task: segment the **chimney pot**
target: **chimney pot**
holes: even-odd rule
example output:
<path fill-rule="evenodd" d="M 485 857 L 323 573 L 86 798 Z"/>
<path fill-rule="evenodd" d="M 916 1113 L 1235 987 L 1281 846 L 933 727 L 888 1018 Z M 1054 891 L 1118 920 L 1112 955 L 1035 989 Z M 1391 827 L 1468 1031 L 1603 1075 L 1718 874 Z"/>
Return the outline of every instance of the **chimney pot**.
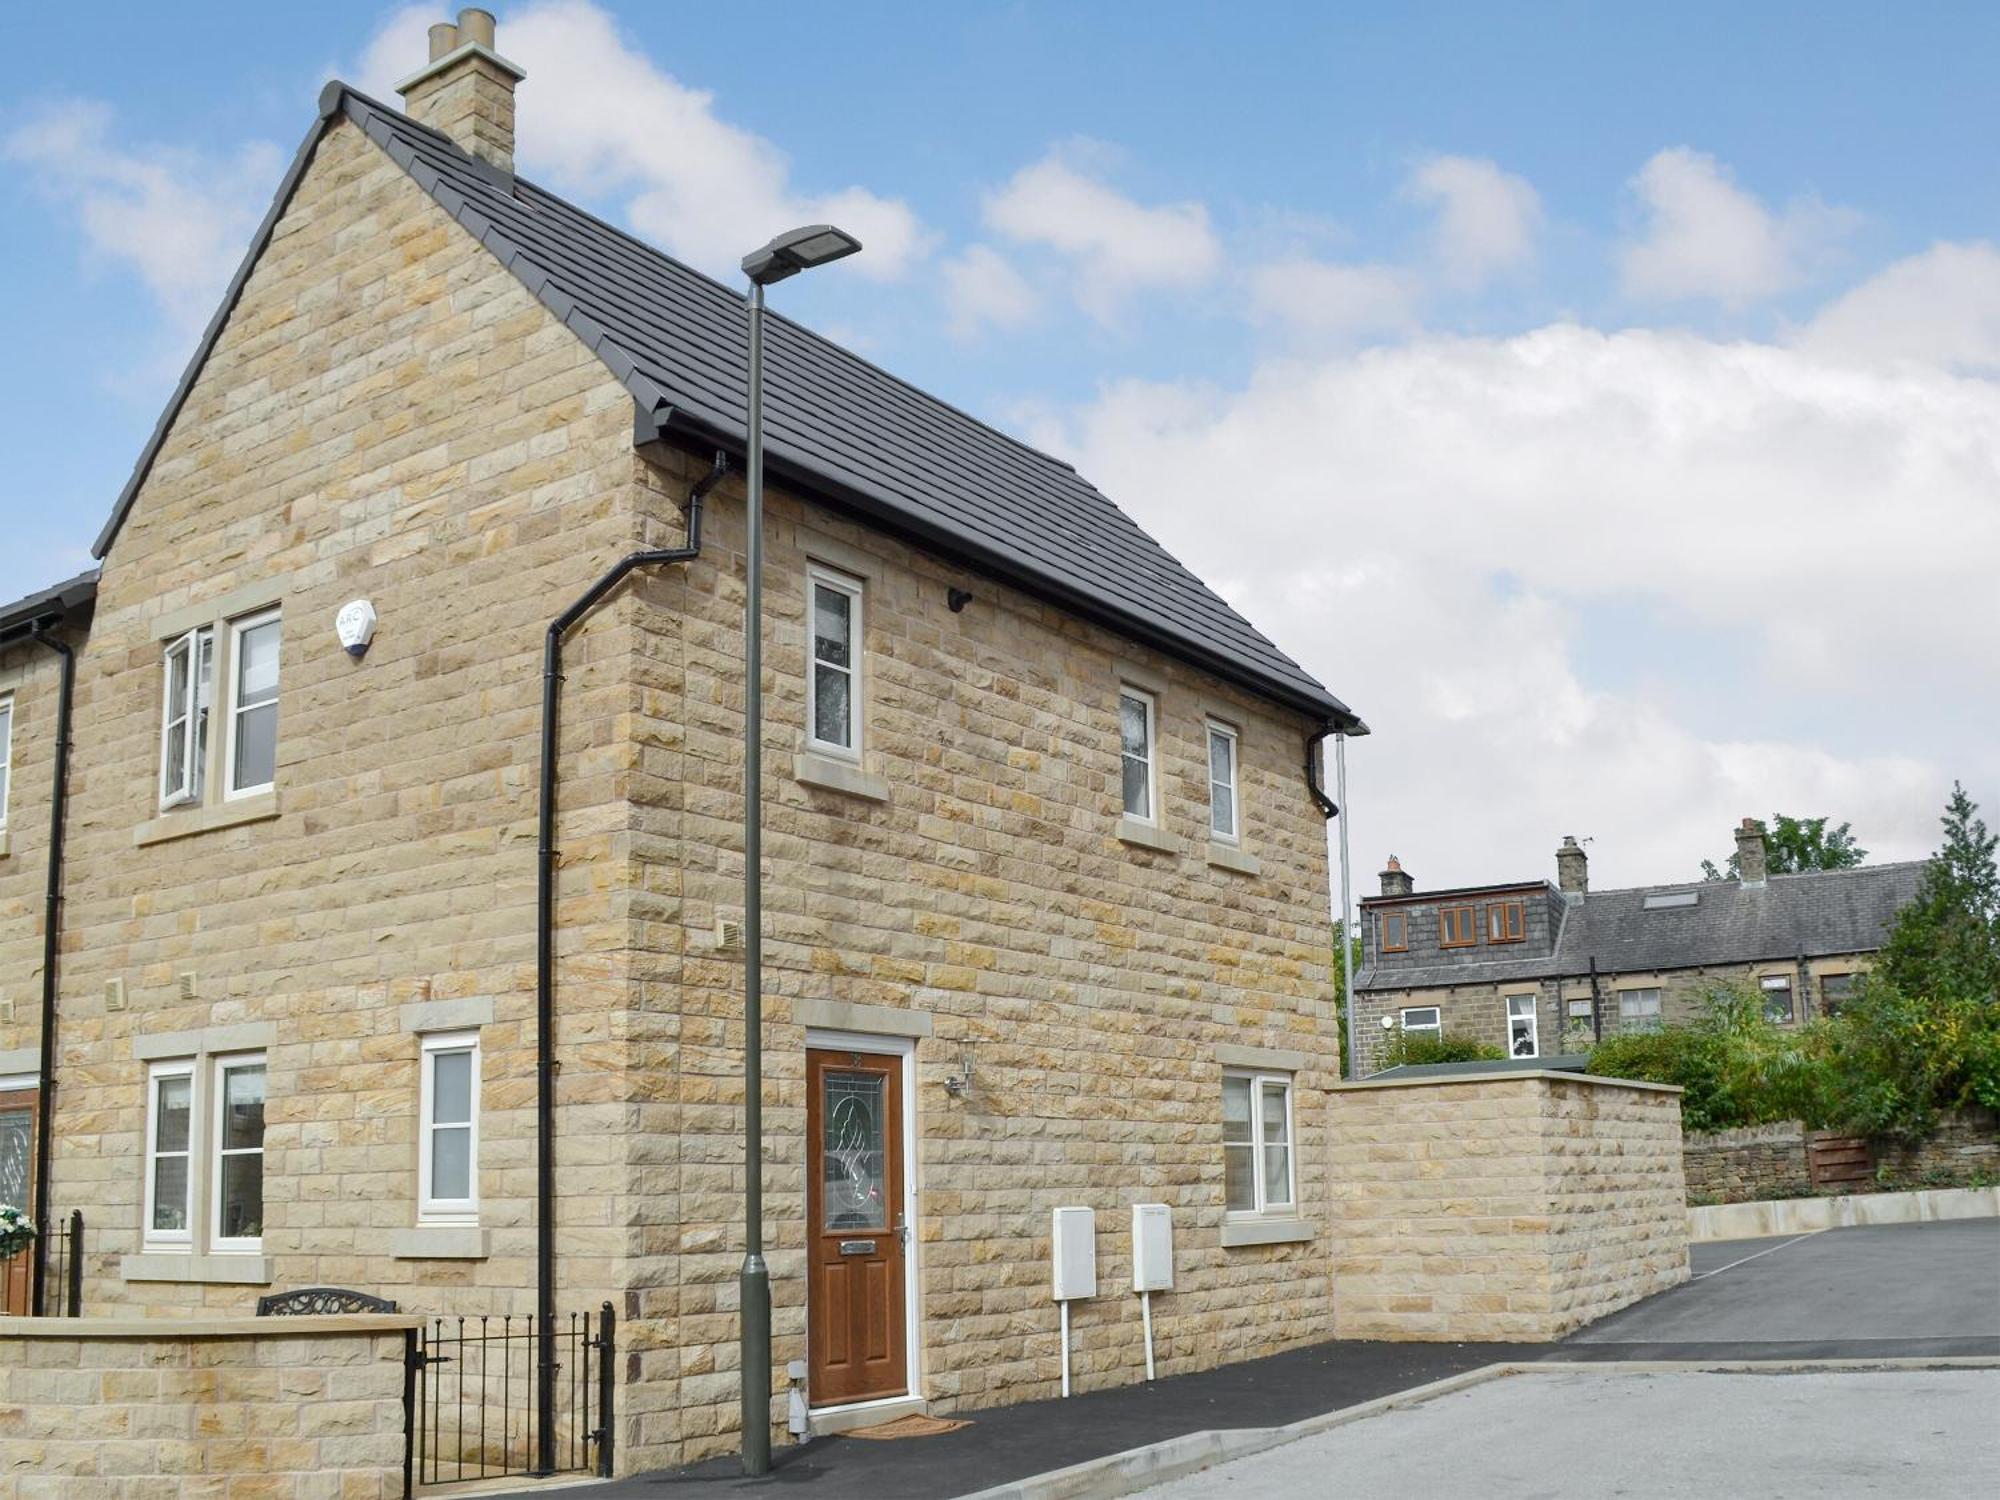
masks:
<path fill-rule="evenodd" d="M 428 28 L 429 62 L 398 85 L 409 116 L 447 136 L 469 154 L 511 173 L 514 164 L 515 88 L 525 72 L 495 52 L 495 17 L 483 9 L 470 8 L 460 11 L 457 23 L 441 22 Z"/>
<path fill-rule="evenodd" d="M 449 21 L 432 25 L 429 29 L 429 58 L 433 63 L 456 49 L 459 44 L 459 29 Z"/>
<path fill-rule="evenodd" d="M 1402 867 L 1398 858 L 1391 854 L 1380 876 L 1381 894 L 1385 896 L 1406 896 L 1414 893 L 1414 880 Z"/>
<path fill-rule="evenodd" d="M 459 11 L 457 29 L 460 43 L 473 43 L 491 49 L 495 46 L 496 28 L 495 18 L 491 12 L 478 8 L 466 8 Z"/>

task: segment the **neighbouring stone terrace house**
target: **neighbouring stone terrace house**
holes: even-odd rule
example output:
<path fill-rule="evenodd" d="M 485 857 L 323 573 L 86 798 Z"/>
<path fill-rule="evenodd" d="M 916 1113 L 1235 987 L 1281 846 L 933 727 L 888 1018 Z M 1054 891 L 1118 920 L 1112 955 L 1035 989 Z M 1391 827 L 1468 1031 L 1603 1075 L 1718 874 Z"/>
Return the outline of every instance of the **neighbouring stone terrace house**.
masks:
<path fill-rule="evenodd" d="M 557 766 L 555 1207 L 558 1305 L 614 1303 L 622 1319 L 621 1469 L 734 1446 L 742 1111 L 742 300 L 512 174 L 513 67 L 492 48 L 491 18 L 468 12 L 405 90 L 408 116 L 335 84 L 97 547 L 101 571 L 0 612 L 0 696 L 11 728 L 0 880 L 0 1109 L 32 1141 L 37 1094 L 51 1098 L 49 1207 L 88 1218 L 87 1311 L 244 1312 L 263 1291 L 348 1286 L 423 1312 L 529 1312 L 535 1298 L 537 777 L 544 630 L 621 555 L 684 542 L 693 493 L 714 480 L 695 561 L 636 572 L 566 639 Z M 1153 1309 L 1162 1369 L 1192 1369 L 1330 1337 L 1326 1091 L 1339 1080 L 1319 737 L 1366 727 L 1071 470 L 774 317 L 767 510 L 766 1179 L 778 1370 L 807 1359 L 815 1407 L 896 1400 L 950 1407 L 1053 1395 L 1059 1358 L 1049 1288 L 1050 1209 L 1097 1209 L 1103 1296 L 1076 1309 L 1076 1377 L 1083 1388 L 1137 1379 L 1144 1363 L 1121 1222 L 1135 1200 L 1172 1206 L 1177 1288 Z M 76 651 L 52 1078 L 40 1078 L 41 941 L 59 660 L 35 631 Z M 335 617 L 365 599 L 379 623 L 364 653 L 346 651 Z M 879 1291 L 826 1310 L 859 1243 Z"/>
<path fill-rule="evenodd" d="M 1363 960 L 1355 981 L 1357 1026 L 1365 1072 L 1378 1071 L 1383 1046 L 1396 1029 L 1447 1032 L 1491 1043 L 1522 1059 L 1586 1050 L 1597 1036 L 1693 1019 L 1707 990 L 1726 982 L 1760 990 L 1768 1017 L 1794 1024 L 1835 1008 L 1883 942 L 1895 912 L 1915 895 L 1922 861 L 1769 876 L 1764 826 L 1746 817 L 1734 832 L 1742 878 L 1605 891 L 1589 890 L 1587 851 L 1571 836 L 1557 850 L 1558 882 L 1530 881 L 1422 892 L 1393 856 L 1381 876 L 1381 894 L 1361 900 Z"/>

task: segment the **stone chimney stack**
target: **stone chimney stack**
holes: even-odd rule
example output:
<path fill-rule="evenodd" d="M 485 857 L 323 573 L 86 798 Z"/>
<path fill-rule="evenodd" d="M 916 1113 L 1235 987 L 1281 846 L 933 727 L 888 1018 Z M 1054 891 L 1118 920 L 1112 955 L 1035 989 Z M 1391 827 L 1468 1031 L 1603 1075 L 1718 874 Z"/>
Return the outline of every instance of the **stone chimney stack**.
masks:
<path fill-rule="evenodd" d="M 1768 863 L 1764 824 L 1755 818 L 1744 817 L 1735 833 L 1739 879 L 1744 886 L 1764 886 L 1768 877 Z"/>
<path fill-rule="evenodd" d="M 1580 895 L 1586 893 L 1588 888 L 1587 852 L 1573 835 L 1565 835 L 1556 855 L 1559 889 L 1567 895 Z"/>
<path fill-rule="evenodd" d="M 515 88 L 526 72 L 495 53 L 495 18 L 486 10 L 471 8 L 461 10 L 456 23 L 439 23 L 429 28 L 429 63 L 398 85 L 409 116 L 441 132 L 473 156 L 509 172 L 513 170 L 515 134 Z"/>
<path fill-rule="evenodd" d="M 1384 869 L 1380 875 L 1381 895 L 1386 896 L 1406 896 L 1414 893 L 1414 879 L 1403 870 L 1397 857 L 1391 854 Z"/>

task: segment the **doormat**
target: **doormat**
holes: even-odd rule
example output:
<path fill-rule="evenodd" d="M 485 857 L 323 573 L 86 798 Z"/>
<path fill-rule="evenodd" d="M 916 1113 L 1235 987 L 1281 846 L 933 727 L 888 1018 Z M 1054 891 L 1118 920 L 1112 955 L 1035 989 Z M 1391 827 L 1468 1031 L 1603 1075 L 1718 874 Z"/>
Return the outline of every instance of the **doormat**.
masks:
<path fill-rule="evenodd" d="M 972 1425 L 969 1420 L 941 1418 L 914 1413 L 874 1426 L 851 1430 L 844 1435 L 848 1437 L 872 1440 L 889 1440 L 940 1435 Z"/>

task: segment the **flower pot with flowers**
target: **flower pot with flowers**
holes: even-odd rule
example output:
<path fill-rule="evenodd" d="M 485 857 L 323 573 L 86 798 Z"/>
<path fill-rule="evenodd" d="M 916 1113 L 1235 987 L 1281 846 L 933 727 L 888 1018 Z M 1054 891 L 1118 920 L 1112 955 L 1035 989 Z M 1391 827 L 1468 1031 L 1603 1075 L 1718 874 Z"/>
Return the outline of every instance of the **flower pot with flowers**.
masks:
<path fill-rule="evenodd" d="M 0 1203 L 0 1259 L 6 1259 L 29 1247 L 33 1243 L 37 1232 L 31 1220 L 20 1210 L 11 1205 Z"/>

